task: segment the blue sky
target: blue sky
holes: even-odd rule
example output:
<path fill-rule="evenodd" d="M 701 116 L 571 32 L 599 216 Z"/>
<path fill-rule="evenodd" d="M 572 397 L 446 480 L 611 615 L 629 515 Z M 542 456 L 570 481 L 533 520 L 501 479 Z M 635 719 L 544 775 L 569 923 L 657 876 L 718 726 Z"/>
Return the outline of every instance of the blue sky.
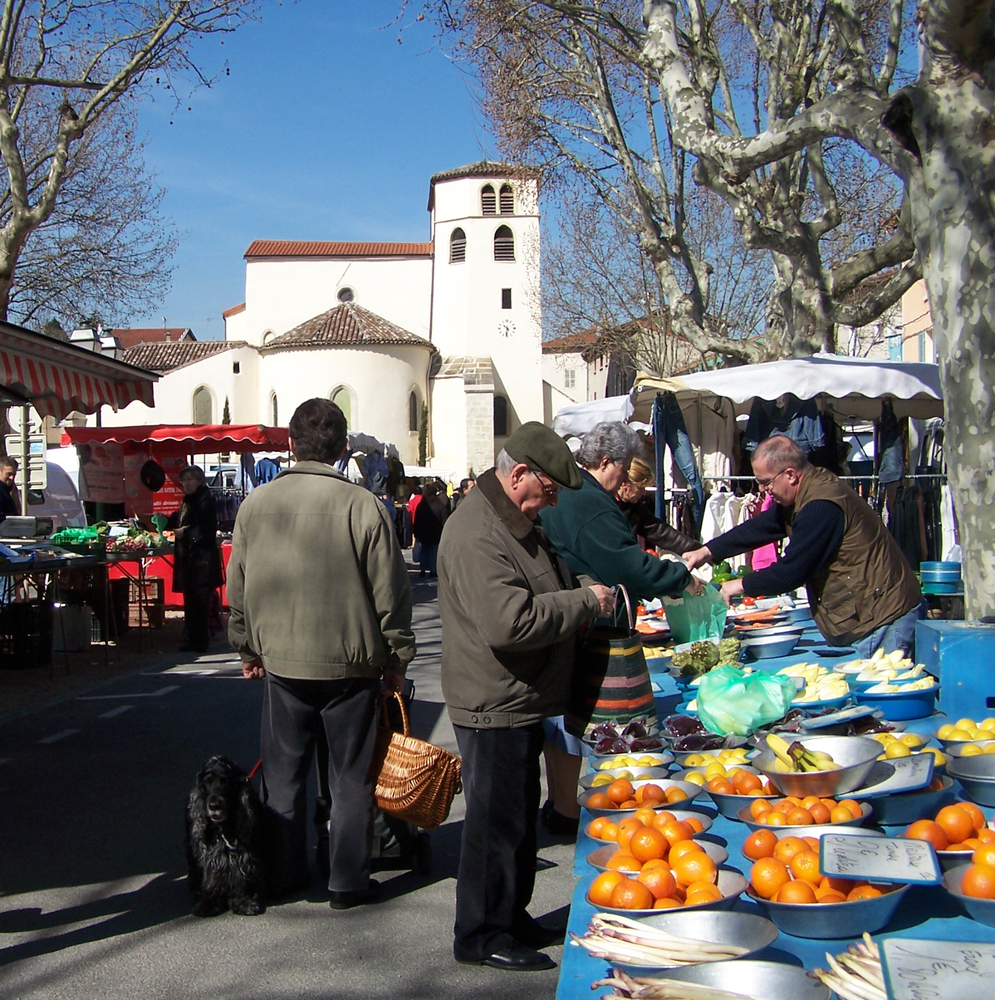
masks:
<path fill-rule="evenodd" d="M 253 239 L 428 240 L 427 186 L 433 173 L 499 154 L 483 124 L 465 76 L 435 46 L 431 27 L 408 16 L 401 45 L 396 27 L 388 27 L 399 9 L 396 0 L 269 0 L 261 21 L 233 34 L 204 41 L 202 63 L 215 70 L 226 58 L 231 71 L 210 90 L 197 90 L 175 113 L 169 101 L 144 101 L 139 120 L 147 135 L 146 160 L 167 192 L 162 210 L 172 216 L 181 234 L 171 292 L 162 305 L 130 319 L 133 326 L 186 325 L 201 339 L 222 337 L 222 311 L 244 300 L 244 251 Z"/>

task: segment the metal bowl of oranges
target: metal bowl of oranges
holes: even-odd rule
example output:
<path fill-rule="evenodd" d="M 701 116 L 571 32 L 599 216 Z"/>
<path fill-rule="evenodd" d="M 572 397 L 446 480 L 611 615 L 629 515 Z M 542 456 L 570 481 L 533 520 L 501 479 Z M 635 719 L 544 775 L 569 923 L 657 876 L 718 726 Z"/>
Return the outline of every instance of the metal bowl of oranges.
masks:
<path fill-rule="evenodd" d="M 587 863 L 600 872 L 613 870 L 636 871 L 634 867 L 621 868 L 611 863 L 620 849 L 615 845 L 607 845 L 598 848 L 587 856 Z M 718 844 L 703 840 L 694 842 L 710 857 L 717 867 L 728 861 L 729 853 L 727 849 Z M 639 862 L 641 868 L 646 862 Z"/>
<path fill-rule="evenodd" d="M 712 883 L 705 879 L 696 880 L 712 886 L 712 892 L 706 892 L 703 887 L 697 892 L 686 892 L 684 902 L 676 895 L 667 895 L 671 882 L 676 882 L 671 871 L 660 868 L 660 886 L 650 887 L 645 880 L 649 877 L 645 872 L 636 877 L 615 871 L 603 872 L 596 877 L 585 897 L 586 901 L 599 910 L 634 917 L 645 916 L 667 909 L 679 909 L 683 912 L 708 909 L 728 910 L 732 908 L 747 886 L 747 879 L 738 871 L 718 867 Z M 667 873 L 671 876 L 670 881 L 666 880 Z"/>
<path fill-rule="evenodd" d="M 765 898 L 751 884 L 746 894 L 755 901 L 780 930 L 793 936 L 814 939 L 848 939 L 854 936 L 854 928 L 873 933 L 887 926 L 909 888 L 907 885 L 859 883 L 845 894 L 837 889 L 837 899 L 820 901 L 815 895 L 815 889 L 805 880 L 792 880 L 779 890 L 776 899 Z M 847 880 L 836 880 L 839 885 Z"/>
<path fill-rule="evenodd" d="M 995 866 L 995 832 L 988 828 L 984 813 L 972 802 L 954 802 L 939 809 L 932 818 L 918 819 L 910 824 L 901 835 L 907 838 L 925 840 L 932 844 L 943 870 L 947 871 L 973 860 Z"/>
<path fill-rule="evenodd" d="M 596 816 L 608 815 L 613 816 L 630 814 L 640 807 L 663 808 L 678 805 L 687 805 L 701 793 L 701 787 L 692 783 L 665 779 L 641 780 L 616 779 L 613 783 L 594 790 L 584 789 L 578 797 L 578 804 Z"/>
<path fill-rule="evenodd" d="M 942 884 L 945 890 L 957 900 L 969 917 L 986 926 L 995 926 L 995 882 L 991 870 L 981 871 L 977 869 L 990 869 L 990 866 L 967 864 L 947 870 L 943 875 Z"/>
<path fill-rule="evenodd" d="M 861 803 L 851 799 L 836 800 L 831 798 L 817 799 L 813 797 L 800 800 L 794 797 L 780 798 L 772 801 L 762 800 L 762 805 L 751 804 L 741 808 L 736 817 L 752 830 L 768 828 L 801 831 L 813 826 L 832 826 L 836 827 L 859 826 L 866 822 L 873 812 L 870 803 Z"/>
<path fill-rule="evenodd" d="M 875 822 L 885 826 L 903 826 L 915 821 L 932 815 L 944 804 L 954 798 L 953 781 L 949 776 L 935 776 L 930 786 L 916 791 L 873 796 L 868 799 L 873 809 L 873 818 Z"/>
<path fill-rule="evenodd" d="M 748 802 L 757 799 L 774 800 L 782 795 L 768 779 L 755 769 L 747 766 L 735 766 L 730 768 L 723 774 L 709 777 L 703 786 L 703 794 L 709 796 L 720 813 L 729 819 L 737 819 L 739 810 Z M 690 775 L 699 768 L 675 774 L 676 779 L 698 781 Z"/>
<path fill-rule="evenodd" d="M 712 824 L 712 818 L 706 813 L 695 810 L 685 810 L 667 809 L 665 810 L 654 810 L 653 824 L 659 828 L 666 824 L 669 818 L 682 822 L 690 822 L 692 836 L 707 832 Z M 618 825 L 627 818 L 640 818 L 634 811 L 631 815 L 619 817 L 607 814 L 592 819 L 585 829 L 588 836 L 602 843 L 617 844 Z"/>
<path fill-rule="evenodd" d="M 884 837 L 884 832 L 856 827 L 841 827 L 837 825 L 819 825 L 807 827 L 803 830 L 796 828 L 776 827 L 772 828 L 764 827 L 751 831 L 744 840 L 741 849 L 742 856 L 752 862 L 774 855 L 778 841 L 795 841 L 800 840 L 814 852 L 818 854 L 818 842 L 825 834 L 854 835 L 873 837 Z"/>

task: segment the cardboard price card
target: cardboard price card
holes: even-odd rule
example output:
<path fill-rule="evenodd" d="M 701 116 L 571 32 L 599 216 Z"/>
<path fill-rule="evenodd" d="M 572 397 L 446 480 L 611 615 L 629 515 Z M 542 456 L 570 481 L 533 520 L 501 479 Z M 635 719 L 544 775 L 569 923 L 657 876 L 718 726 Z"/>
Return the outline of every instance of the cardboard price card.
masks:
<path fill-rule="evenodd" d="M 880 949 L 887 992 L 890 1000 L 990 1000 L 995 986 L 995 944 L 963 941 L 944 941 L 891 938 L 881 942 Z"/>
<path fill-rule="evenodd" d="M 820 871 L 825 875 L 853 879 L 866 879 L 871 881 L 928 884 L 938 884 L 942 878 L 936 854 L 930 842 L 911 839 L 876 837 L 856 835 L 827 834 L 820 839 Z"/>

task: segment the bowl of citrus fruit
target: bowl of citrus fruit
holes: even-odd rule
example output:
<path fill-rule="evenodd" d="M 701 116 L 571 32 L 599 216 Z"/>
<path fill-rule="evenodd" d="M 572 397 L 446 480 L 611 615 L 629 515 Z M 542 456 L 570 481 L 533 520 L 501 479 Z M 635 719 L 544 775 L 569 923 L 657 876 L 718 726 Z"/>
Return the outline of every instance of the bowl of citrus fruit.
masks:
<path fill-rule="evenodd" d="M 958 901 L 969 917 L 986 926 L 995 926 L 995 865 L 990 851 L 986 850 L 992 845 L 987 845 L 972 854 L 970 863 L 949 869 L 944 873 L 942 883 L 947 892 Z"/>
<path fill-rule="evenodd" d="M 675 863 L 673 869 L 662 866 L 642 870 L 636 876 L 617 871 L 601 872 L 594 880 L 586 896 L 586 901 L 601 910 L 635 916 L 646 915 L 664 909 L 731 909 L 747 886 L 747 878 L 732 869 L 718 868 L 704 852 L 688 852 Z"/>
<path fill-rule="evenodd" d="M 949 752 L 950 757 L 968 757 L 995 754 L 995 740 L 974 742 L 958 743 L 951 745 Z"/>
<path fill-rule="evenodd" d="M 949 723 L 939 727 L 934 736 L 944 749 L 952 749 L 960 745 L 972 742 L 982 742 L 995 739 L 995 717 L 990 717 L 977 721 L 964 717 L 953 723 Z"/>
<path fill-rule="evenodd" d="M 667 779 L 669 775 L 668 767 L 636 767 L 632 768 L 627 767 L 602 771 L 590 772 L 579 779 L 580 787 L 587 790 L 602 788 L 612 784 L 619 779 L 626 779 L 630 781 Z"/>
<path fill-rule="evenodd" d="M 872 812 L 872 805 L 847 798 L 838 800 L 830 798 L 788 796 L 780 799 L 759 799 L 740 809 L 736 818 L 742 821 L 752 830 L 770 827 L 800 829 L 817 825 L 848 826 L 858 826 L 866 822 Z"/>
<path fill-rule="evenodd" d="M 746 803 L 756 801 L 774 801 L 782 794 L 770 779 L 751 768 L 732 768 L 727 774 L 710 778 L 704 785 L 704 792 L 710 796 L 718 811 L 727 818 L 736 819 Z M 689 776 L 684 780 L 695 780 Z"/>
<path fill-rule="evenodd" d="M 645 863 L 652 861 L 668 859 L 669 853 L 665 848 L 660 854 L 656 853 L 656 838 L 651 834 L 642 831 L 636 838 L 635 854 L 631 853 L 633 848 L 630 840 L 627 851 L 613 845 L 605 845 L 591 852 L 587 857 L 587 863 L 599 872 L 613 870 L 618 870 L 630 873 L 641 871 Z M 707 840 L 695 841 L 717 866 L 724 864 L 728 860 L 729 852 L 725 847 Z"/>
<path fill-rule="evenodd" d="M 952 789 L 953 783 L 951 777 L 934 775 L 927 787 L 916 791 L 873 796 L 867 800 L 872 805 L 874 822 L 887 826 L 904 826 L 916 820 L 930 817 L 943 805 L 947 804 L 955 797 Z"/>
<path fill-rule="evenodd" d="M 873 933 L 888 924 L 908 886 L 873 884 L 863 880 L 851 880 L 821 875 L 819 868 L 819 843 L 816 837 L 786 836 L 778 837 L 774 830 L 757 830 L 748 837 L 742 849 L 745 856 L 756 859 L 750 869 L 747 893 L 782 931 L 798 937 L 824 939 L 849 937 L 856 926 Z"/>
<path fill-rule="evenodd" d="M 890 760 L 899 759 L 922 753 L 932 755 L 934 759 L 934 773 L 942 771 L 946 766 L 950 759 L 941 749 L 926 746 L 930 739 L 913 733 L 903 733 L 897 734 L 886 732 L 873 734 L 870 738 L 881 744 L 882 751 L 877 760 Z"/>
<path fill-rule="evenodd" d="M 607 814 L 591 820 L 585 828 L 585 832 L 593 839 L 606 844 L 619 844 L 620 829 L 627 829 L 633 826 L 633 819 L 642 825 L 655 827 L 660 830 L 671 821 L 677 820 L 687 824 L 693 837 L 708 831 L 713 823 L 711 817 L 705 813 L 694 810 L 672 810 L 644 807 L 627 816 L 614 816 Z"/>
<path fill-rule="evenodd" d="M 905 838 L 924 840 L 932 843 L 944 872 L 964 864 L 980 853 L 984 855 L 987 862 L 995 868 L 995 830 L 990 829 L 981 810 L 974 803 L 961 801 L 947 805 L 938 810 L 932 819 L 920 819 L 912 822 L 902 834 Z"/>
<path fill-rule="evenodd" d="M 995 755 L 988 754 L 973 756 L 960 756 L 951 760 L 946 773 L 958 782 L 971 800 L 986 806 L 995 806 Z"/>
<path fill-rule="evenodd" d="M 693 783 L 662 779 L 646 780 L 632 780 L 620 778 L 607 785 L 593 790 L 584 789 L 578 797 L 578 803 L 596 816 L 607 815 L 622 815 L 633 812 L 641 807 L 662 808 L 680 803 L 688 804 L 702 792 L 701 787 Z"/>
<path fill-rule="evenodd" d="M 788 860 L 795 851 L 800 849 L 799 841 L 817 854 L 819 853 L 819 842 L 825 834 L 848 835 L 857 835 L 865 837 L 885 837 L 884 833 L 878 830 L 849 827 L 841 828 L 837 825 L 819 825 L 808 827 L 803 831 L 792 828 L 776 827 L 755 829 L 746 836 L 741 847 L 741 852 L 746 859 L 752 862 L 764 858 L 777 856 L 779 860 Z M 784 846 L 777 850 L 778 841 L 786 841 Z"/>
<path fill-rule="evenodd" d="M 645 752 L 634 754 L 619 754 L 602 758 L 591 757 L 592 771 L 603 770 L 613 770 L 624 768 L 662 767 L 668 765 L 674 761 L 674 755 L 668 751 L 658 751 L 653 753 Z"/>

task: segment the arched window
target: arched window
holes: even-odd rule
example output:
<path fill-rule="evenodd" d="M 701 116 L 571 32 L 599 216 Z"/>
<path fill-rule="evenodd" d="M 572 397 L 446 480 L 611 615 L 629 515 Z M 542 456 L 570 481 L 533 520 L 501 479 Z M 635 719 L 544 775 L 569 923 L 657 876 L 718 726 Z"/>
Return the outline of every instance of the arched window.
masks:
<path fill-rule="evenodd" d="M 413 390 L 409 396 L 409 432 L 418 432 L 419 428 L 419 403 L 417 393 Z"/>
<path fill-rule="evenodd" d="M 493 402 L 493 435 L 496 437 L 508 436 L 508 403 L 506 398 L 495 394 Z"/>
<path fill-rule="evenodd" d="M 515 254 L 514 237 L 511 229 L 506 226 L 502 226 L 497 229 L 494 238 L 494 260 L 500 262 L 515 262 Z"/>
<path fill-rule="evenodd" d="M 483 215 L 497 215 L 495 192 L 493 186 L 489 184 L 481 188 L 481 210 Z"/>
<path fill-rule="evenodd" d="M 271 426 L 275 427 L 279 426 L 278 407 L 277 393 L 273 392 L 270 398 L 270 412 Z"/>
<path fill-rule="evenodd" d="M 352 416 L 352 401 L 351 394 L 347 388 L 343 386 L 334 390 L 331 396 L 331 400 L 341 409 L 347 421 L 347 425 L 351 427 L 353 425 Z"/>
<path fill-rule="evenodd" d="M 449 263 L 464 262 L 466 257 L 466 237 L 463 228 L 456 228 L 451 232 L 450 243 L 450 250 Z"/>
<path fill-rule="evenodd" d="M 499 199 L 500 215 L 509 215 L 514 214 L 514 194 L 513 189 L 510 184 L 505 184 L 500 188 Z"/>
<path fill-rule="evenodd" d="M 213 399 L 212 394 L 209 388 L 202 386 L 195 390 L 192 401 L 192 422 L 199 425 L 214 424 Z"/>

